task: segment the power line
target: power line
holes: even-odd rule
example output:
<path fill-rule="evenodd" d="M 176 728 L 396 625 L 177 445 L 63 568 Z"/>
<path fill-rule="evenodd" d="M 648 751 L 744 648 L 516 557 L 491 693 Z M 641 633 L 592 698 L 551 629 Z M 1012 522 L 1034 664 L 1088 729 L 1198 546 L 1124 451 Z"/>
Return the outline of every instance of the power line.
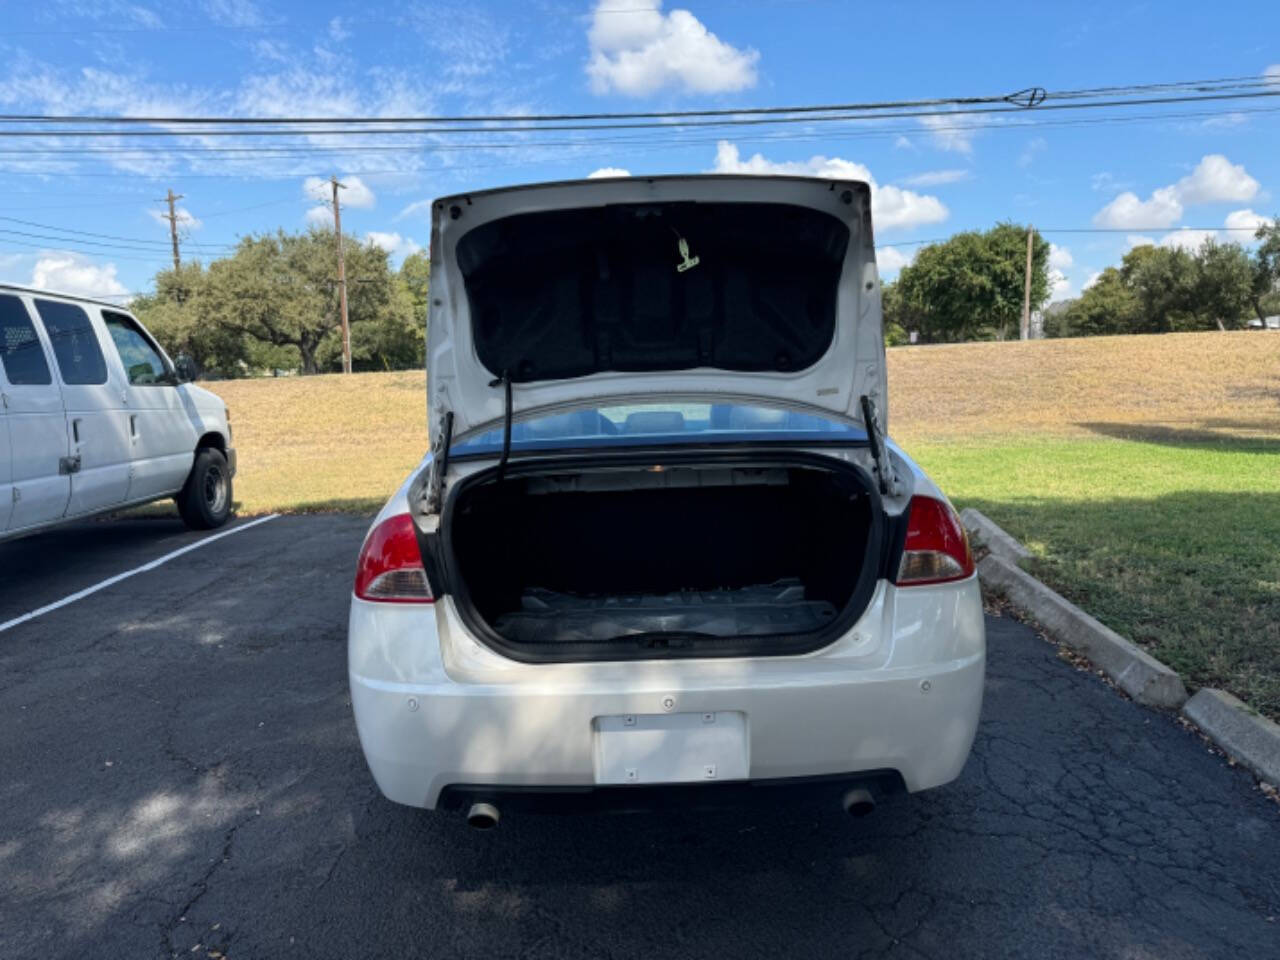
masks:
<path fill-rule="evenodd" d="M 445 115 L 268 117 L 252 116 L 162 116 L 66 114 L 58 115 L 12 114 L 0 115 L 0 123 L 82 123 L 164 125 L 273 125 L 361 124 L 371 126 L 396 126 L 411 123 L 484 124 L 509 122 L 528 124 L 630 120 L 695 120 L 701 118 L 730 118 L 737 121 L 755 117 L 800 114 L 845 113 L 947 107 L 969 107 L 1000 104 L 1016 109 L 1037 109 L 1045 101 L 1106 96 L 1124 96 L 1157 91 L 1184 90 L 1194 97 L 1196 93 L 1215 95 L 1231 90 L 1275 86 L 1272 79 L 1255 75 L 1232 77 L 1106 86 L 1049 92 L 1040 87 L 1029 87 L 1011 93 L 859 102 L 819 105 L 814 104 L 655 111 L 621 111 L 578 113 Z M 1113 105 L 1105 102 L 1096 106 Z"/>
<path fill-rule="evenodd" d="M 37 149 L 0 149 L 0 158 L 74 155 L 78 157 L 97 156 L 144 158 L 153 156 L 162 149 L 170 156 L 208 155 L 227 156 L 244 155 L 251 158 L 284 159 L 336 154 L 421 152 L 442 153 L 482 150 L 541 149 L 552 147 L 585 147 L 603 144 L 642 144 L 662 147 L 709 143 L 724 139 L 723 135 L 705 137 L 679 136 L 660 138 L 649 135 L 620 135 L 608 137 L 529 141 L 484 141 L 459 144 L 439 144 L 429 140 L 410 144 L 375 144 L 361 143 L 336 145 L 278 144 L 221 147 L 196 145 L 83 148 L 79 147 Z M 1227 116 L 1248 116 L 1280 112 L 1280 107 L 1256 107 L 1226 111 L 1169 112 L 1103 117 L 1011 121 L 1004 123 L 939 124 L 928 128 L 926 133 L 1011 130 L 1050 127 L 1085 126 Z M 746 142 L 872 139 L 922 131 L 918 126 L 896 125 L 876 128 L 863 127 L 842 133 L 801 133 L 778 131 L 751 136 Z"/>
<path fill-rule="evenodd" d="M 666 120 L 593 123 L 557 123 L 534 125 L 516 118 L 514 124 L 473 129 L 453 126 L 440 126 L 354 129 L 350 127 L 330 127 L 321 129 L 259 128 L 232 130 L 220 128 L 176 131 L 147 129 L 111 130 L 98 129 L 34 130 L 12 129 L 0 130 L 0 137 L 22 139 L 45 138 L 111 138 L 220 137 L 305 137 L 400 136 L 412 134 L 429 134 L 438 136 L 504 133 L 536 134 L 544 132 L 586 132 L 615 130 L 670 129 L 673 125 L 683 128 L 729 128 L 803 123 L 810 124 L 887 119 L 919 119 L 1032 112 L 1103 109 L 1132 106 L 1249 100 L 1280 97 L 1280 87 L 1229 93 L 1217 93 L 1092 101 L 1073 101 L 1043 104 L 1033 107 L 964 107 L 948 110 L 931 109 L 872 113 L 834 113 L 832 108 L 819 108 L 829 112 L 819 114 L 747 116 L 743 117 L 691 119 L 675 124 Z M 367 120 L 355 119 L 352 124 L 365 124 Z"/>
<path fill-rule="evenodd" d="M 169 241 L 154 239 L 122 236 L 118 235 L 99 233 L 63 227 L 7 216 L 0 216 L 0 221 L 19 224 L 24 226 L 93 238 L 110 240 L 122 242 L 132 245 L 151 245 L 163 248 L 169 246 Z M 205 243 L 196 245 L 207 246 L 232 247 L 235 244 L 211 244 Z"/>

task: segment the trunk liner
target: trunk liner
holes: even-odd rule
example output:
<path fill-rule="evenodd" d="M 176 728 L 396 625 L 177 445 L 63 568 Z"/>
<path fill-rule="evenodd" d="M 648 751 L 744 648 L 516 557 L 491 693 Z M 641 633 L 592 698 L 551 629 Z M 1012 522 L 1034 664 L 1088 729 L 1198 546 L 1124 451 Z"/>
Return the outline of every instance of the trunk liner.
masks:
<path fill-rule="evenodd" d="M 714 637 L 765 636 L 815 631 L 833 622 L 839 611 L 831 602 L 807 599 L 800 578 L 785 578 L 770 583 L 730 589 L 680 591 L 671 593 L 582 596 L 530 586 L 521 594 L 521 610 L 503 614 L 495 619 L 494 628 L 510 641 L 533 644 L 600 642 L 644 634 L 696 634 Z"/>

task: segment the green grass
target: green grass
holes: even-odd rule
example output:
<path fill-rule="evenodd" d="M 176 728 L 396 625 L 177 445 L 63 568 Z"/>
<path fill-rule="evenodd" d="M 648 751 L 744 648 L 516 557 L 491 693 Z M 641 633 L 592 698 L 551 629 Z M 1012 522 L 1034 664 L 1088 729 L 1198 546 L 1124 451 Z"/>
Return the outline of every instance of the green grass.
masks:
<path fill-rule="evenodd" d="M 961 508 L 970 505 L 984 512 L 1034 552 L 1031 571 L 1114 629 L 1138 642 L 1182 674 L 1194 686 L 1218 686 L 1229 690 L 1266 715 L 1280 717 L 1280 440 L 1239 438 L 1200 430 L 1162 428 L 1128 429 L 1129 437 L 1107 436 L 915 444 L 910 451 Z"/>

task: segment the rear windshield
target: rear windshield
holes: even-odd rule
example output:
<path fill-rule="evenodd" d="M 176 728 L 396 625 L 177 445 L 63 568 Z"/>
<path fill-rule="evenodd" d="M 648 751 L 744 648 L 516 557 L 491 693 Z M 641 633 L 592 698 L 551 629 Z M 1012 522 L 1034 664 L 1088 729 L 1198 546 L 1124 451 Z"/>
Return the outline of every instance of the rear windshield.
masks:
<path fill-rule="evenodd" d="M 597 407 L 513 422 L 511 444 L 513 450 L 526 450 L 714 443 L 773 442 L 780 441 L 849 443 L 866 441 L 865 433 L 854 425 L 794 411 L 755 405 L 696 403 L 670 403 Z M 497 428 L 451 445 L 451 456 L 488 455 L 502 451 L 503 429 Z"/>

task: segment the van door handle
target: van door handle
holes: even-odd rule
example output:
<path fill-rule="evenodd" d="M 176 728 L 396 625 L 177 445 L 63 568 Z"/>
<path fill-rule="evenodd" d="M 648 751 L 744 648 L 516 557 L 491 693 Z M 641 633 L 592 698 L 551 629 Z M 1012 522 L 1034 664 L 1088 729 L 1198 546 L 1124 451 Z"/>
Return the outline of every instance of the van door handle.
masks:
<path fill-rule="evenodd" d="M 78 444 L 81 442 L 80 435 L 80 429 L 81 419 L 73 419 L 72 423 L 73 433 L 73 441 Z"/>
<path fill-rule="evenodd" d="M 138 435 L 137 428 L 137 415 L 131 415 L 129 419 L 131 437 L 136 439 Z"/>

